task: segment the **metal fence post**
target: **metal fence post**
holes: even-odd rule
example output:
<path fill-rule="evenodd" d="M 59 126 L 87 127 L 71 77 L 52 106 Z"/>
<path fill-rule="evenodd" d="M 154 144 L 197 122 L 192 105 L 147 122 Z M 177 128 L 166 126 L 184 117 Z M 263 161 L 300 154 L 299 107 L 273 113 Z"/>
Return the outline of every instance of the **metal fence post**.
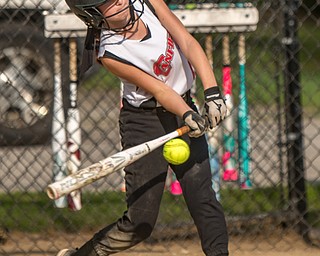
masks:
<path fill-rule="evenodd" d="M 307 217 L 307 206 L 306 195 L 303 147 L 302 118 L 301 93 L 299 53 L 300 46 L 297 34 L 298 30 L 298 24 L 297 11 L 300 4 L 300 0 L 285 0 L 284 17 L 284 30 L 285 36 L 283 41 L 286 57 L 286 63 L 284 68 L 285 88 L 286 119 L 287 149 L 288 182 L 289 204 L 290 209 L 293 213 L 296 220 L 298 231 L 303 237 L 307 237 L 308 227 L 306 219 Z"/>

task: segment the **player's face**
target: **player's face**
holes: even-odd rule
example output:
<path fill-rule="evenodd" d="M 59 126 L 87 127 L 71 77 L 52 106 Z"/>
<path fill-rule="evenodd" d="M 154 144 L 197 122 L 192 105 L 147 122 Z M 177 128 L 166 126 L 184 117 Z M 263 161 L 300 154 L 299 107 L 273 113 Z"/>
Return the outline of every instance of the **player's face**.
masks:
<path fill-rule="evenodd" d="M 99 10 L 105 18 L 108 26 L 110 28 L 116 28 L 123 27 L 127 24 L 130 19 L 130 15 L 129 0 L 112 0 L 108 1 L 104 4 L 98 7 Z"/>

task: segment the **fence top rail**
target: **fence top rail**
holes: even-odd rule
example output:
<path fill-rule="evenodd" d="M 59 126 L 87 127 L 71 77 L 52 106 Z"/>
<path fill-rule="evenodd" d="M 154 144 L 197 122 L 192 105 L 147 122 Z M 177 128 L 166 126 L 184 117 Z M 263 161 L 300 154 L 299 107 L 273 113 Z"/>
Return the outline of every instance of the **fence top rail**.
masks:
<path fill-rule="evenodd" d="M 176 8 L 171 11 L 178 17 L 188 30 L 192 33 L 208 33 L 245 32 L 255 31 L 259 20 L 259 14 L 257 9 L 251 5 L 245 5 L 241 7 L 223 8 L 216 5 L 201 5 L 197 4 L 193 9 L 186 9 Z M 86 25 L 72 13 L 55 13 L 49 14 L 45 17 L 45 36 L 50 38 L 77 37 L 84 37 L 86 34 Z"/>

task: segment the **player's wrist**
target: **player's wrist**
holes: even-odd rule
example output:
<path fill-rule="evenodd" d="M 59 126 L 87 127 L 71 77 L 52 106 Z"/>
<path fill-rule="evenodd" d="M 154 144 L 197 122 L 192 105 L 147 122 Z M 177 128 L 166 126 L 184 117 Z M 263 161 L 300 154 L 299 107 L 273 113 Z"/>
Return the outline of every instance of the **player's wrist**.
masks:
<path fill-rule="evenodd" d="M 217 86 L 213 86 L 215 87 L 211 87 L 204 90 L 205 101 L 210 101 L 218 98 L 222 98 L 220 88 Z"/>
<path fill-rule="evenodd" d="M 191 110 L 188 111 L 183 114 L 183 119 L 185 123 L 190 129 L 191 131 L 188 133 L 190 137 L 198 137 L 202 135 L 207 130 L 208 126 L 208 124 L 205 118 L 201 116 L 196 112 Z"/>
<path fill-rule="evenodd" d="M 182 119 L 185 120 L 185 118 L 189 115 L 194 113 L 194 111 L 190 110 L 187 111 L 183 114 Z"/>

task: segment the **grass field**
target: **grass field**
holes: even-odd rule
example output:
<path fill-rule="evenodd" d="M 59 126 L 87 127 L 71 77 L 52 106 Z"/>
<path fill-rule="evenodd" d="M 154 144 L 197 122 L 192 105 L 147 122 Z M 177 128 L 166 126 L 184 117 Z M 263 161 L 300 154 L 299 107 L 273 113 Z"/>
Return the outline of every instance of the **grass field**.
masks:
<path fill-rule="evenodd" d="M 0 225 L 10 230 L 33 232 L 49 231 L 53 227 L 57 230 L 69 232 L 95 229 L 113 221 L 120 217 L 125 209 L 125 194 L 121 192 L 90 193 L 86 192 L 83 196 L 83 202 L 84 206 L 82 210 L 78 212 L 72 212 L 67 209 L 57 209 L 53 207 L 52 203 L 44 193 L 14 193 L 9 195 L 5 194 L 0 194 Z M 226 189 L 222 190 L 222 202 L 227 216 L 250 216 L 265 213 L 271 213 L 284 210 L 288 202 L 282 202 L 280 188 L 262 188 L 246 191 L 235 189 Z M 191 217 L 186 209 L 185 203 L 182 196 L 173 196 L 169 192 L 165 192 L 163 198 L 158 222 L 164 225 L 170 225 L 178 220 L 182 223 L 192 223 Z M 319 219 L 320 205 L 318 198 L 320 190 L 320 185 L 316 186 L 308 186 L 308 199 L 310 224 L 320 227 Z M 234 203 L 241 201 L 241 204 Z"/>

